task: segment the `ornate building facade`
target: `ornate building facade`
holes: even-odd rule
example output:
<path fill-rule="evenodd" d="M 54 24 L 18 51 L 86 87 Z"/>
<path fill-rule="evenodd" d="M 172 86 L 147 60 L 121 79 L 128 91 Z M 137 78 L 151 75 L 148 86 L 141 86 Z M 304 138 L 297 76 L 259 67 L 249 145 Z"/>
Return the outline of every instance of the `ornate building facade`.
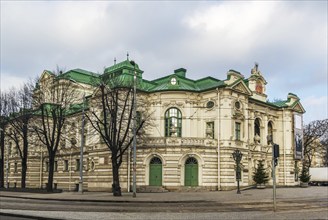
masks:
<path fill-rule="evenodd" d="M 229 70 L 226 79 L 222 80 L 211 77 L 194 80 L 187 78 L 186 69 L 182 68 L 176 70 L 171 74 L 155 80 L 147 80 L 142 78 L 143 71 L 126 60 L 105 69 L 104 74 L 122 78 L 129 77 L 136 73 L 138 78 L 138 99 L 146 99 L 147 107 L 138 105 L 138 111 L 147 111 L 151 114 L 152 126 L 143 129 L 143 138 L 137 141 L 136 164 L 137 190 L 147 190 L 148 186 L 162 187 L 168 190 L 187 190 L 191 189 L 210 190 L 227 190 L 236 188 L 236 165 L 231 154 L 237 149 L 241 151 L 243 155 L 241 162 L 241 187 L 254 185 L 252 178 L 258 160 L 264 160 L 265 167 L 271 177 L 272 163 L 272 143 L 280 145 L 280 155 L 276 171 L 276 180 L 278 185 L 291 186 L 298 184 L 297 174 L 300 158 L 296 158 L 295 133 L 295 115 L 300 116 L 305 112 L 297 95 L 289 93 L 286 100 L 271 102 L 267 101 L 266 88 L 266 81 L 256 64 L 247 78 L 237 71 Z M 79 179 L 82 108 L 83 96 L 87 96 L 88 110 L 92 107 L 92 99 L 97 98 L 94 83 L 100 75 L 79 69 L 75 69 L 62 74 L 73 81 L 78 93 L 76 103 L 64 129 L 66 138 L 62 140 L 55 161 L 54 186 L 66 190 L 77 190 Z M 99 136 L 93 130 L 91 125 L 86 120 L 84 136 L 85 140 L 83 155 L 83 186 L 86 191 L 110 191 L 112 183 L 112 175 L 109 151 Z M 31 134 L 27 174 L 27 187 L 44 187 L 47 182 L 48 163 L 47 152 L 35 135 Z M 20 160 L 13 144 L 7 141 L 5 155 L 7 181 L 10 187 L 20 187 Z M 132 183 L 132 151 L 128 150 L 120 169 L 120 180 L 123 191 L 130 190 Z M 44 71 L 39 81 L 37 90 L 44 89 L 47 81 L 52 80 L 55 76 L 48 71 Z M 269 184 L 273 184 L 271 178 Z"/>

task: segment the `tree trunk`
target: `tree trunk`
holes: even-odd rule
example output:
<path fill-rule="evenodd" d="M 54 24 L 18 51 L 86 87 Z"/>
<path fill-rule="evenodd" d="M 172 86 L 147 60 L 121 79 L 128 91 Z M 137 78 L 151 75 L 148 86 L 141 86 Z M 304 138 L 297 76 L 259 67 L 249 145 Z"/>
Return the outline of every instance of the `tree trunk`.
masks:
<path fill-rule="evenodd" d="M 27 117 L 24 121 L 23 128 L 23 150 L 22 165 L 21 182 L 21 188 L 25 188 L 26 186 L 26 179 L 27 169 L 28 147 L 28 126 L 27 128 L 28 123 L 28 119 Z"/>
<path fill-rule="evenodd" d="M 119 178 L 119 167 L 117 163 L 117 159 L 116 158 L 112 156 L 112 170 L 113 178 L 112 191 L 114 196 L 122 196 L 121 191 L 120 183 Z"/>
<path fill-rule="evenodd" d="M 22 165 L 21 180 L 21 188 L 26 188 L 26 181 L 27 165 L 27 158 L 23 158 L 22 161 Z"/>
<path fill-rule="evenodd" d="M 49 164 L 48 177 L 48 181 L 46 189 L 47 189 L 47 192 L 53 192 L 53 185 L 54 169 L 54 155 L 50 154 L 49 155 Z"/>
<path fill-rule="evenodd" d="M 5 154 L 4 149 L 4 127 L 0 127 L 2 128 L 0 132 L 0 149 L 1 153 L 0 164 L 0 188 L 4 188 L 4 152 Z"/>

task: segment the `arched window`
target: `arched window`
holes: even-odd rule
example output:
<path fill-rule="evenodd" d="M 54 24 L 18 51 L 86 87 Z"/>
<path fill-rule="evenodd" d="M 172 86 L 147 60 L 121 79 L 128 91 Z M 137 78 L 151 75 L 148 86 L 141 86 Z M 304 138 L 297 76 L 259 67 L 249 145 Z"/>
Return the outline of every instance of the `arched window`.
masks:
<path fill-rule="evenodd" d="M 254 129 L 254 135 L 256 135 L 260 136 L 260 121 L 257 117 L 255 120 Z"/>
<path fill-rule="evenodd" d="M 150 162 L 150 164 L 162 164 L 162 163 L 161 159 L 157 157 L 153 157 Z"/>
<path fill-rule="evenodd" d="M 254 124 L 254 140 L 256 143 L 260 143 L 261 142 L 261 138 L 260 123 L 260 119 L 258 118 L 256 118 Z"/>
<path fill-rule="evenodd" d="M 189 157 L 186 161 L 185 164 L 198 164 L 197 160 L 193 157 Z"/>
<path fill-rule="evenodd" d="M 182 116 L 180 110 L 176 108 L 171 108 L 167 110 L 165 114 L 165 136 L 168 137 L 181 137 L 182 129 Z"/>
<path fill-rule="evenodd" d="M 271 121 L 269 122 L 268 123 L 268 140 L 271 142 L 273 142 L 273 126 Z"/>

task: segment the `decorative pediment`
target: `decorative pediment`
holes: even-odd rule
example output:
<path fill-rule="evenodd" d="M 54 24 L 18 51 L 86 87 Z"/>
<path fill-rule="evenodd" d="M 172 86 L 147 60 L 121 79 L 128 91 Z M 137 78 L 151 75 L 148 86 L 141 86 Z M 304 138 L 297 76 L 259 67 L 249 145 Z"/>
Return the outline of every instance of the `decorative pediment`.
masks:
<path fill-rule="evenodd" d="M 248 95 L 252 95 L 252 92 L 250 90 L 242 80 L 239 81 L 234 84 L 230 86 L 231 89 L 237 92 L 242 93 Z"/>
<path fill-rule="evenodd" d="M 290 107 L 292 109 L 297 112 L 301 113 L 305 113 L 305 110 L 299 101 L 297 102 L 293 105 Z"/>
<path fill-rule="evenodd" d="M 54 75 L 54 74 L 47 70 L 44 70 L 39 80 L 40 81 L 44 81 L 48 79 L 53 77 Z"/>

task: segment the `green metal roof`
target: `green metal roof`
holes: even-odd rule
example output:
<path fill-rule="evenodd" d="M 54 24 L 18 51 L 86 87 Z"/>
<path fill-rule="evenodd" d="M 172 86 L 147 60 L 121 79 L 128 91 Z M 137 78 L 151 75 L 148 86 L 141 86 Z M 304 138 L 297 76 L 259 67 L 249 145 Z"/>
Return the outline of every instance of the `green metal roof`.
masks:
<path fill-rule="evenodd" d="M 179 91 L 177 90 L 186 91 L 193 91 L 198 92 L 203 91 L 214 88 L 226 86 L 224 85 L 226 84 L 222 81 L 211 77 L 207 77 L 200 79 L 196 80 L 192 80 L 178 74 L 172 74 L 152 81 L 148 81 L 153 85 L 149 87 L 147 89 L 148 92 L 165 91 Z M 177 82 L 174 86 L 171 83 L 171 78 L 175 78 Z"/>
<path fill-rule="evenodd" d="M 272 102 L 268 102 L 268 104 L 270 104 L 280 108 L 287 107 L 288 107 L 287 102 L 288 104 L 288 100 L 280 100 L 278 101 Z"/>
<path fill-rule="evenodd" d="M 98 74 L 88 71 L 80 69 L 74 69 L 72 70 L 71 70 L 58 76 L 60 78 L 71 79 L 77 82 L 92 85 L 99 81 L 99 74 Z"/>
<path fill-rule="evenodd" d="M 137 73 L 137 87 L 139 91 L 151 92 L 168 91 L 185 91 L 200 92 L 212 89 L 224 87 L 227 85 L 221 80 L 211 77 L 207 77 L 196 80 L 186 78 L 186 69 L 182 68 L 175 70 L 174 73 L 154 80 L 148 80 L 142 79 L 142 75 L 143 71 L 139 68 L 138 64 L 132 65 L 130 60 L 126 60 L 105 69 L 104 74 L 100 75 L 92 72 L 80 69 L 73 69 L 57 77 L 62 78 L 74 80 L 74 81 L 91 85 L 94 85 L 101 80 L 105 82 L 112 83 L 115 85 L 125 87 L 129 87 L 133 85 L 133 81 L 134 69 Z M 263 102 L 269 105 L 280 108 L 289 107 L 287 104 L 290 100 L 282 100 L 271 102 Z M 81 106 L 74 106 L 68 111 L 71 112 L 81 111 Z M 176 79 L 176 84 L 172 86 L 171 81 L 172 77 Z M 242 79 L 248 87 L 249 79 Z M 229 70 L 235 73 L 240 74 L 240 73 L 234 70 Z M 289 95 L 297 96 L 296 94 L 289 93 Z"/>
<path fill-rule="evenodd" d="M 139 67 L 137 63 L 135 63 L 135 67 L 132 65 L 130 60 L 125 60 L 125 61 L 115 64 L 112 66 L 105 68 L 105 69 L 104 73 L 114 72 L 124 69 L 128 69 L 133 70 L 135 68 L 136 71 L 141 72 L 142 72 Z"/>

